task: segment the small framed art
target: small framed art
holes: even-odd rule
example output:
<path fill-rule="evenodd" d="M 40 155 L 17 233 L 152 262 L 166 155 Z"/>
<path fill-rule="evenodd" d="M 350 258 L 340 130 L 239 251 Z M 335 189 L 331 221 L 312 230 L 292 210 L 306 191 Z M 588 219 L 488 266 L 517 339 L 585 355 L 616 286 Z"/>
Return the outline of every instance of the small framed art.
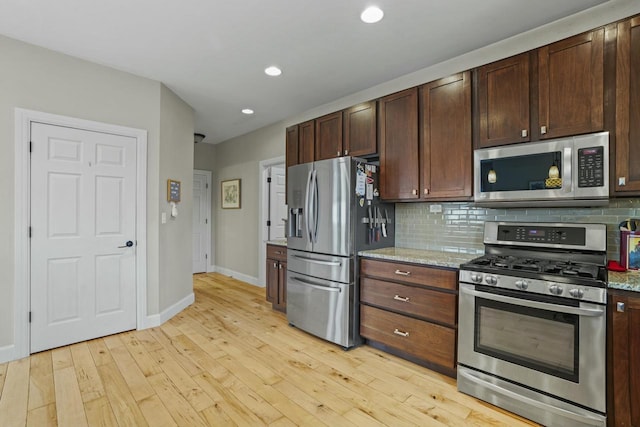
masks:
<path fill-rule="evenodd" d="M 232 179 L 232 180 L 221 181 L 221 204 L 223 209 L 240 209 L 241 205 L 241 179 Z"/>
<path fill-rule="evenodd" d="M 167 201 L 176 203 L 180 202 L 181 190 L 181 182 L 176 180 L 168 179 L 167 184 Z"/>

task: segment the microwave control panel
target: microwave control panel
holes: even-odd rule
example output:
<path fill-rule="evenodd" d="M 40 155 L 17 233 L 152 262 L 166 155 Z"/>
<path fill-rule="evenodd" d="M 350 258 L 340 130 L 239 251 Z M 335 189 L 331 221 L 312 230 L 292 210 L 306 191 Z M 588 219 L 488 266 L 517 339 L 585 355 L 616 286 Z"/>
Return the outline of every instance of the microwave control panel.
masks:
<path fill-rule="evenodd" d="M 604 161 L 603 146 L 598 146 L 596 147 L 583 148 L 578 150 L 578 187 L 600 187 L 604 185 Z"/>

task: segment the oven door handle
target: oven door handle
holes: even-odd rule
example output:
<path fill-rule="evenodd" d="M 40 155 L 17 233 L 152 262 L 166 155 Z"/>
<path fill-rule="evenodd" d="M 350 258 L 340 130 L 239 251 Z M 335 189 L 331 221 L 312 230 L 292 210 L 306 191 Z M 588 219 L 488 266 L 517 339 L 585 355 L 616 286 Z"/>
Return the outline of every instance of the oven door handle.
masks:
<path fill-rule="evenodd" d="M 474 290 L 462 285 L 459 291 L 473 296 L 480 297 L 490 300 L 534 308 L 558 312 L 583 316 L 594 317 L 602 316 L 604 314 L 604 310 L 600 309 L 593 309 L 553 304 L 517 298 Z"/>
<path fill-rule="evenodd" d="M 577 413 L 542 402 L 536 400 L 520 394 L 516 392 L 484 380 L 476 376 L 470 371 L 464 368 L 458 367 L 458 374 L 469 381 L 483 386 L 494 391 L 494 392 L 518 401 L 523 402 L 541 410 L 556 414 L 569 419 L 576 420 L 584 424 L 589 425 L 598 426 L 602 425 L 602 419 L 597 418 L 587 413 Z"/>

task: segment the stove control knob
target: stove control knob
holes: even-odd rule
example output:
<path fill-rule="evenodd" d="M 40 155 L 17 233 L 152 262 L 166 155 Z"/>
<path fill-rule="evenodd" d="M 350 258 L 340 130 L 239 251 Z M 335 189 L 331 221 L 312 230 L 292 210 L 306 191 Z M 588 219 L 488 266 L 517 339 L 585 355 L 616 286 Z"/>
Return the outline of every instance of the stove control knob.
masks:
<path fill-rule="evenodd" d="M 478 283 L 482 282 L 482 275 L 477 273 L 472 273 L 470 276 L 471 281 Z"/>
<path fill-rule="evenodd" d="M 549 285 L 549 292 L 554 295 L 561 295 L 563 292 L 563 287 L 557 284 L 553 284 Z"/>
<path fill-rule="evenodd" d="M 525 290 L 528 288 L 529 284 L 530 283 L 526 280 L 522 279 L 518 280 L 515 283 L 516 288 L 520 289 L 521 290 Z"/>
<path fill-rule="evenodd" d="M 583 298 L 584 294 L 584 292 L 582 289 L 578 288 L 574 288 L 569 290 L 569 293 L 571 297 L 581 299 L 579 298 Z"/>
<path fill-rule="evenodd" d="M 496 285 L 498 280 L 497 277 L 487 275 L 489 276 L 485 276 L 485 282 L 489 285 Z"/>

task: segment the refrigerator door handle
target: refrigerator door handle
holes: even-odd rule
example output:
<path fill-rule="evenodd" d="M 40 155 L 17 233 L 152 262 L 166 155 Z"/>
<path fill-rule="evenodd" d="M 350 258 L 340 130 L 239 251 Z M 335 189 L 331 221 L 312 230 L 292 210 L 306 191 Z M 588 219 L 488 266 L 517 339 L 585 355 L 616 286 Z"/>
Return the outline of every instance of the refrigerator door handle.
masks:
<path fill-rule="evenodd" d="M 311 215 L 313 216 L 312 241 L 313 243 L 317 243 L 318 239 L 318 211 L 319 213 L 318 204 L 318 189 L 317 174 L 317 170 L 314 169 L 312 175 L 312 205 L 313 207 Z"/>
<path fill-rule="evenodd" d="M 294 258 L 301 260 L 305 262 L 329 266 L 341 266 L 341 262 L 337 261 L 327 261 L 319 259 L 308 257 L 297 255 L 293 255 Z"/>
<path fill-rule="evenodd" d="M 312 178 L 313 174 L 313 170 L 310 170 L 308 174 L 305 195 L 305 205 L 304 209 L 305 211 L 303 214 L 305 218 L 306 236 L 311 243 L 312 241 L 311 228 L 311 224 L 310 197 Z"/>

